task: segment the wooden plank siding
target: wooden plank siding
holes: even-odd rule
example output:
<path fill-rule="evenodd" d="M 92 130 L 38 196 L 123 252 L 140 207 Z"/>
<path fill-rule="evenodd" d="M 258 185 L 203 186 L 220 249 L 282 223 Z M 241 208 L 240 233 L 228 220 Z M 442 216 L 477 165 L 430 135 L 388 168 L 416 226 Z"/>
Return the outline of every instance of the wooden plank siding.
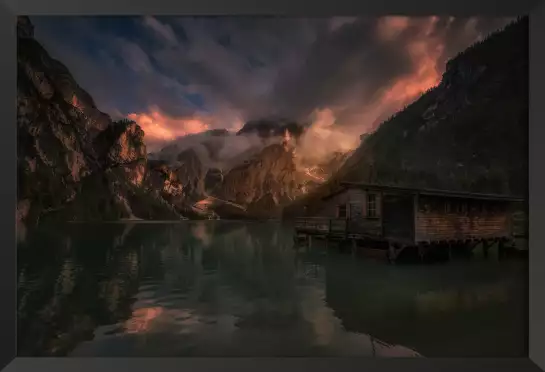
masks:
<path fill-rule="evenodd" d="M 509 219 L 507 215 L 498 215 L 485 217 L 449 215 L 433 213 L 427 213 L 418 212 L 417 216 L 416 237 L 415 241 L 439 241 L 494 238 L 509 237 Z"/>
<path fill-rule="evenodd" d="M 415 242 L 422 242 L 476 239 L 507 238 L 512 237 L 511 217 L 505 204 L 500 204 L 491 202 L 455 201 L 447 198 L 425 197 L 420 196 L 415 217 Z"/>

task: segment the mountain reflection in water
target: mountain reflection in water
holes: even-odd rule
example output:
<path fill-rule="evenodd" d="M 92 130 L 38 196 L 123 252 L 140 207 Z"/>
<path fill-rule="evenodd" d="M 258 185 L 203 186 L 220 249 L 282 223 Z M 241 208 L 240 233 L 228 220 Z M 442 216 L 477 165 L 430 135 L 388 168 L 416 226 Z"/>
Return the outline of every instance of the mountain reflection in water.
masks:
<path fill-rule="evenodd" d="M 520 261 L 493 262 L 485 261 L 466 262 L 437 266 L 392 266 L 340 254 L 315 246 L 310 250 L 293 248 L 293 228 L 274 222 L 187 221 L 182 223 L 72 224 L 28 232 L 20 239 L 18 251 L 18 352 L 20 356 L 389 356 L 510 356 L 522 356 L 525 352 L 525 263 Z"/>

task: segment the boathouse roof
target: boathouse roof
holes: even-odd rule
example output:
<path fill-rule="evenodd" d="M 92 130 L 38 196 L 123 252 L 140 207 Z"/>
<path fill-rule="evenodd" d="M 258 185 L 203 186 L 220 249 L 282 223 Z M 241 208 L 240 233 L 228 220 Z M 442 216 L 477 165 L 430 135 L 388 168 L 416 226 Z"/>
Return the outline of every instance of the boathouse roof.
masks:
<path fill-rule="evenodd" d="M 354 182 L 341 182 L 338 189 L 323 197 L 323 201 L 347 190 L 356 188 L 360 189 L 380 191 L 389 191 L 393 192 L 417 195 L 468 199 L 489 200 L 515 202 L 523 202 L 527 199 L 522 196 L 503 194 L 481 193 L 464 192 L 458 191 L 434 189 L 414 188 L 390 185 L 375 184 Z"/>

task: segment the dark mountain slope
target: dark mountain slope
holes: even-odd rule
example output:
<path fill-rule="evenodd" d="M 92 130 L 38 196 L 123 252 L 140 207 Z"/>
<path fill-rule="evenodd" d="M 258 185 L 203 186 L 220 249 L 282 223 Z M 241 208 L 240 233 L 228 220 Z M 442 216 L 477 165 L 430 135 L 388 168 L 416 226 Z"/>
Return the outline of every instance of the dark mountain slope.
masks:
<path fill-rule="evenodd" d="M 317 192 L 293 206 L 287 213 L 295 212 L 303 205 L 312 205 L 313 201 L 333 188 L 341 181 L 351 181 L 478 192 L 503 193 L 525 195 L 527 190 L 528 63 L 528 18 L 524 17 L 469 48 L 448 62 L 441 83 L 384 123 L 373 133 L 365 137 L 361 145 L 332 179 Z"/>

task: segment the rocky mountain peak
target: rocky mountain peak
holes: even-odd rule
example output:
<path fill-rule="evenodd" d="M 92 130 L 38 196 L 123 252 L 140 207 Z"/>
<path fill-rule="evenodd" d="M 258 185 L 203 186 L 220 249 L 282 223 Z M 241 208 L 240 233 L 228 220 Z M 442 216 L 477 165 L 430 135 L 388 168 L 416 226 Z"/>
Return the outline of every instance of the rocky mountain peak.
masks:
<path fill-rule="evenodd" d="M 262 138 L 280 137 L 284 137 L 287 132 L 295 138 L 301 137 L 305 130 L 305 126 L 297 122 L 284 119 L 260 119 L 258 120 L 252 120 L 247 122 L 237 133 L 237 135 L 242 135 L 255 134 Z"/>
<path fill-rule="evenodd" d="M 28 16 L 18 16 L 17 19 L 17 37 L 20 38 L 33 38 L 34 36 L 34 27 L 30 20 Z"/>
<path fill-rule="evenodd" d="M 143 141 L 144 133 L 136 123 L 129 121 L 112 122 L 109 116 L 98 109 L 90 95 L 78 85 L 66 66 L 51 57 L 47 51 L 33 37 L 33 27 L 28 17 L 19 17 L 17 24 L 17 66 L 18 70 L 17 83 L 18 185 L 18 222 L 37 223 L 45 219 L 78 220 L 102 220 L 125 218 L 180 218 L 179 214 L 163 200 L 156 197 L 146 186 L 146 149 Z"/>

